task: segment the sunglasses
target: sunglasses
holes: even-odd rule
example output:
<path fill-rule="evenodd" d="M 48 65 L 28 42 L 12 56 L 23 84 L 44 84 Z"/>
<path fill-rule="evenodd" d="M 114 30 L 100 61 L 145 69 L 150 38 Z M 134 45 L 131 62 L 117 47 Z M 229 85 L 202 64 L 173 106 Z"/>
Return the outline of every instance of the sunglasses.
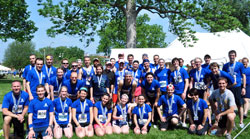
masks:
<path fill-rule="evenodd" d="M 79 65 L 72 65 L 72 67 L 77 67 Z"/>
<path fill-rule="evenodd" d="M 62 63 L 65 64 L 70 64 L 68 63 Z"/>
<path fill-rule="evenodd" d="M 190 94 L 190 96 L 197 96 L 194 94 Z"/>

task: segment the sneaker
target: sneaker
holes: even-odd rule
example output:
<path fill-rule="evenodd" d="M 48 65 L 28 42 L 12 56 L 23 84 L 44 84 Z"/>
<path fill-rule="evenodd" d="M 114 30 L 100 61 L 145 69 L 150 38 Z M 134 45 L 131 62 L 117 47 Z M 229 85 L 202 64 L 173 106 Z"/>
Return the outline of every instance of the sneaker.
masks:
<path fill-rule="evenodd" d="M 245 124 L 244 126 L 244 123 L 241 123 L 239 124 L 240 128 L 244 128 Z"/>
<path fill-rule="evenodd" d="M 152 127 L 157 128 L 157 126 L 155 125 Z"/>
<path fill-rule="evenodd" d="M 226 135 L 226 139 L 231 139 L 231 134 L 227 133 Z"/>
<path fill-rule="evenodd" d="M 248 118 L 248 117 L 245 113 L 243 116 L 244 119 Z"/>
<path fill-rule="evenodd" d="M 186 128 L 187 126 L 187 124 L 186 123 L 182 123 L 182 127 Z"/>

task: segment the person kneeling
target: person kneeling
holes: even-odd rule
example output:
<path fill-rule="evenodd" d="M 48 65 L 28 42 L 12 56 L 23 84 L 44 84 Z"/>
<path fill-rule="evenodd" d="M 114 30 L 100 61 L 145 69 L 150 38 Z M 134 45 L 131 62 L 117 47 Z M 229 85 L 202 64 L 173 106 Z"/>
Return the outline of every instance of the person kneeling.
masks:
<path fill-rule="evenodd" d="M 204 135 L 207 133 L 208 127 L 208 106 L 205 100 L 199 98 L 199 93 L 197 89 L 193 88 L 190 90 L 190 94 L 191 100 L 189 100 L 187 104 L 188 110 L 187 109 L 188 113 L 190 122 L 190 126 L 188 132 L 191 134 Z"/>
<path fill-rule="evenodd" d="M 127 117 L 130 110 L 130 109 L 127 104 L 129 98 L 127 94 L 123 94 L 121 97 L 121 101 L 119 105 L 118 103 L 114 109 L 113 114 L 113 132 L 117 134 L 123 133 L 124 134 L 129 134 L 129 130 L 128 119 Z"/>
<path fill-rule="evenodd" d="M 151 124 L 150 120 L 151 122 L 151 115 L 152 111 L 151 107 L 147 104 L 145 104 L 145 96 L 141 95 L 139 95 L 138 98 L 138 105 L 134 108 L 132 112 L 133 116 L 133 119 L 135 126 L 134 130 L 135 134 L 141 134 L 139 133 L 146 134 L 150 131 Z"/>
<path fill-rule="evenodd" d="M 103 94 L 102 98 L 101 98 L 102 100 L 95 103 L 94 108 L 94 116 L 95 122 L 94 126 L 95 132 L 97 136 L 102 136 L 106 134 L 112 134 L 112 127 L 110 122 L 111 120 L 112 111 L 111 104 L 111 99 L 109 94 L 108 93 L 104 93 L 106 94 Z"/>
<path fill-rule="evenodd" d="M 174 86 L 171 84 L 170 83 L 167 87 L 167 90 L 168 94 L 162 95 L 159 100 L 157 106 L 157 111 L 160 117 L 161 123 L 160 125 L 161 131 L 165 131 L 169 128 L 171 127 L 172 128 L 176 127 L 176 126 L 179 122 L 179 117 L 182 115 L 186 108 L 186 104 L 184 102 L 178 95 L 174 95 Z M 182 110 L 178 116 L 178 106 L 182 106 Z M 160 109 L 160 108 L 161 105 L 163 105 L 163 116 Z"/>

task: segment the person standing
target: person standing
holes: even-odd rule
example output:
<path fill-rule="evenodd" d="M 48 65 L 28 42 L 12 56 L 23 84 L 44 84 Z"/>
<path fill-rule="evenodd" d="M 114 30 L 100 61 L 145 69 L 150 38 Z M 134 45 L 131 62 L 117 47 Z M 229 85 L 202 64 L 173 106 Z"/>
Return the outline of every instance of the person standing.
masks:
<path fill-rule="evenodd" d="M 55 76 L 56 76 L 56 72 L 57 72 L 55 67 L 53 65 L 53 56 L 51 55 L 47 55 L 46 58 L 46 64 L 44 64 L 42 70 L 44 74 L 48 77 L 49 81 L 50 81 L 51 78 Z"/>
<path fill-rule="evenodd" d="M 25 90 L 27 90 L 26 87 L 27 78 L 29 71 L 30 71 L 35 67 L 36 55 L 35 54 L 31 54 L 29 57 L 30 61 L 30 64 L 24 67 L 26 68 L 24 69 L 22 77 L 23 77 L 23 90 L 27 91 Z"/>
<path fill-rule="evenodd" d="M 58 68 L 57 71 L 57 76 L 51 78 L 49 87 L 50 85 L 51 99 L 52 101 L 59 96 L 59 92 L 65 79 L 63 76 L 64 73 L 62 68 Z"/>
<path fill-rule="evenodd" d="M 249 61 L 248 58 L 243 58 L 242 61 L 243 64 L 245 69 L 246 81 L 246 92 L 244 98 L 244 103 L 245 101 L 244 106 L 244 118 L 247 118 L 248 110 L 249 106 L 250 92 L 250 67 L 248 65 Z"/>

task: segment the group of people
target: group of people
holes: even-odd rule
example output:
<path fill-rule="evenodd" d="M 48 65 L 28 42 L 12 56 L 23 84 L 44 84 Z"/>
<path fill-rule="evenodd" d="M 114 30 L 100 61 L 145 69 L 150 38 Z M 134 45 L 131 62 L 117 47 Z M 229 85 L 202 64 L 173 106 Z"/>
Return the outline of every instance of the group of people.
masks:
<path fill-rule="evenodd" d="M 86 137 L 92 137 L 94 133 L 98 136 L 102 136 L 106 134 L 128 134 L 131 128 L 135 134 L 147 134 L 151 127 L 158 128 L 162 131 L 176 128 L 179 125 L 187 128 L 186 119 L 189 122 L 188 133 L 193 134 L 204 135 L 213 131 L 220 135 L 224 135 L 228 138 L 231 138 L 231 132 L 236 125 L 234 120 L 236 116 L 235 109 L 237 105 L 240 120 L 239 125 L 242 129 L 244 126 L 243 119 L 247 118 L 248 108 L 248 103 L 250 96 L 250 69 L 248 65 L 249 62 L 247 58 L 243 58 L 240 63 L 236 61 L 236 51 L 232 50 L 228 53 L 230 61 L 223 66 L 222 70 L 220 70 L 218 63 L 210 63 L 211 59 L 210 55 L 204 55 L 205 64 L 202 65 L 202 59 L 198 57 L 191 61 L 191 69 L 187 69 L 183 64 L 184 60 L 180 58 L 172 58 L 173 69 L 170 70 L 164 59 L 160 58 L 159 55 L 153 55 L 154 63 L 150 63 L 147 53 L 142 55 L 142 61 L 141 65 L 138 60 L 134 60 L 134 55 L 128 54 L 126 63 L 123 53 L 118 54 L 118 61 L 113 58 L 105 62 L 105 69 L 101 66 L 99 58 L 95 58 L 91 66 L 91 59 L 88 55 L 84 57 L 84 67 L 81 59 L 71 63 L 71 68 L 69 68 L 69 62 L 66 58 L 61 61 L 61 67 L 57 68 L 53 67 L 53 55 L 46 55 L 46 64 L 43 64 L 43 59 L 38 58 L 34 55 L 30 55 L 30 65 L 26 66 L 23 75 L 23 89 L 20 81 L 12 81 L 12 90 L 5 95 L 2 106 L 4 123 L 3 127 L 5 139 L 9 138 L 10 128 L 12 122 L 14 126 L 14 135 L 18 137 L 23 138 L 25 134 L 24 130 L 25 114 L 28 113 L 28 138 L 35 138 L 39 137 L 48 138 L 61 138 L 63 134 L 70 139 L 73 135 L 74 131 L 79 138 Z"/>

